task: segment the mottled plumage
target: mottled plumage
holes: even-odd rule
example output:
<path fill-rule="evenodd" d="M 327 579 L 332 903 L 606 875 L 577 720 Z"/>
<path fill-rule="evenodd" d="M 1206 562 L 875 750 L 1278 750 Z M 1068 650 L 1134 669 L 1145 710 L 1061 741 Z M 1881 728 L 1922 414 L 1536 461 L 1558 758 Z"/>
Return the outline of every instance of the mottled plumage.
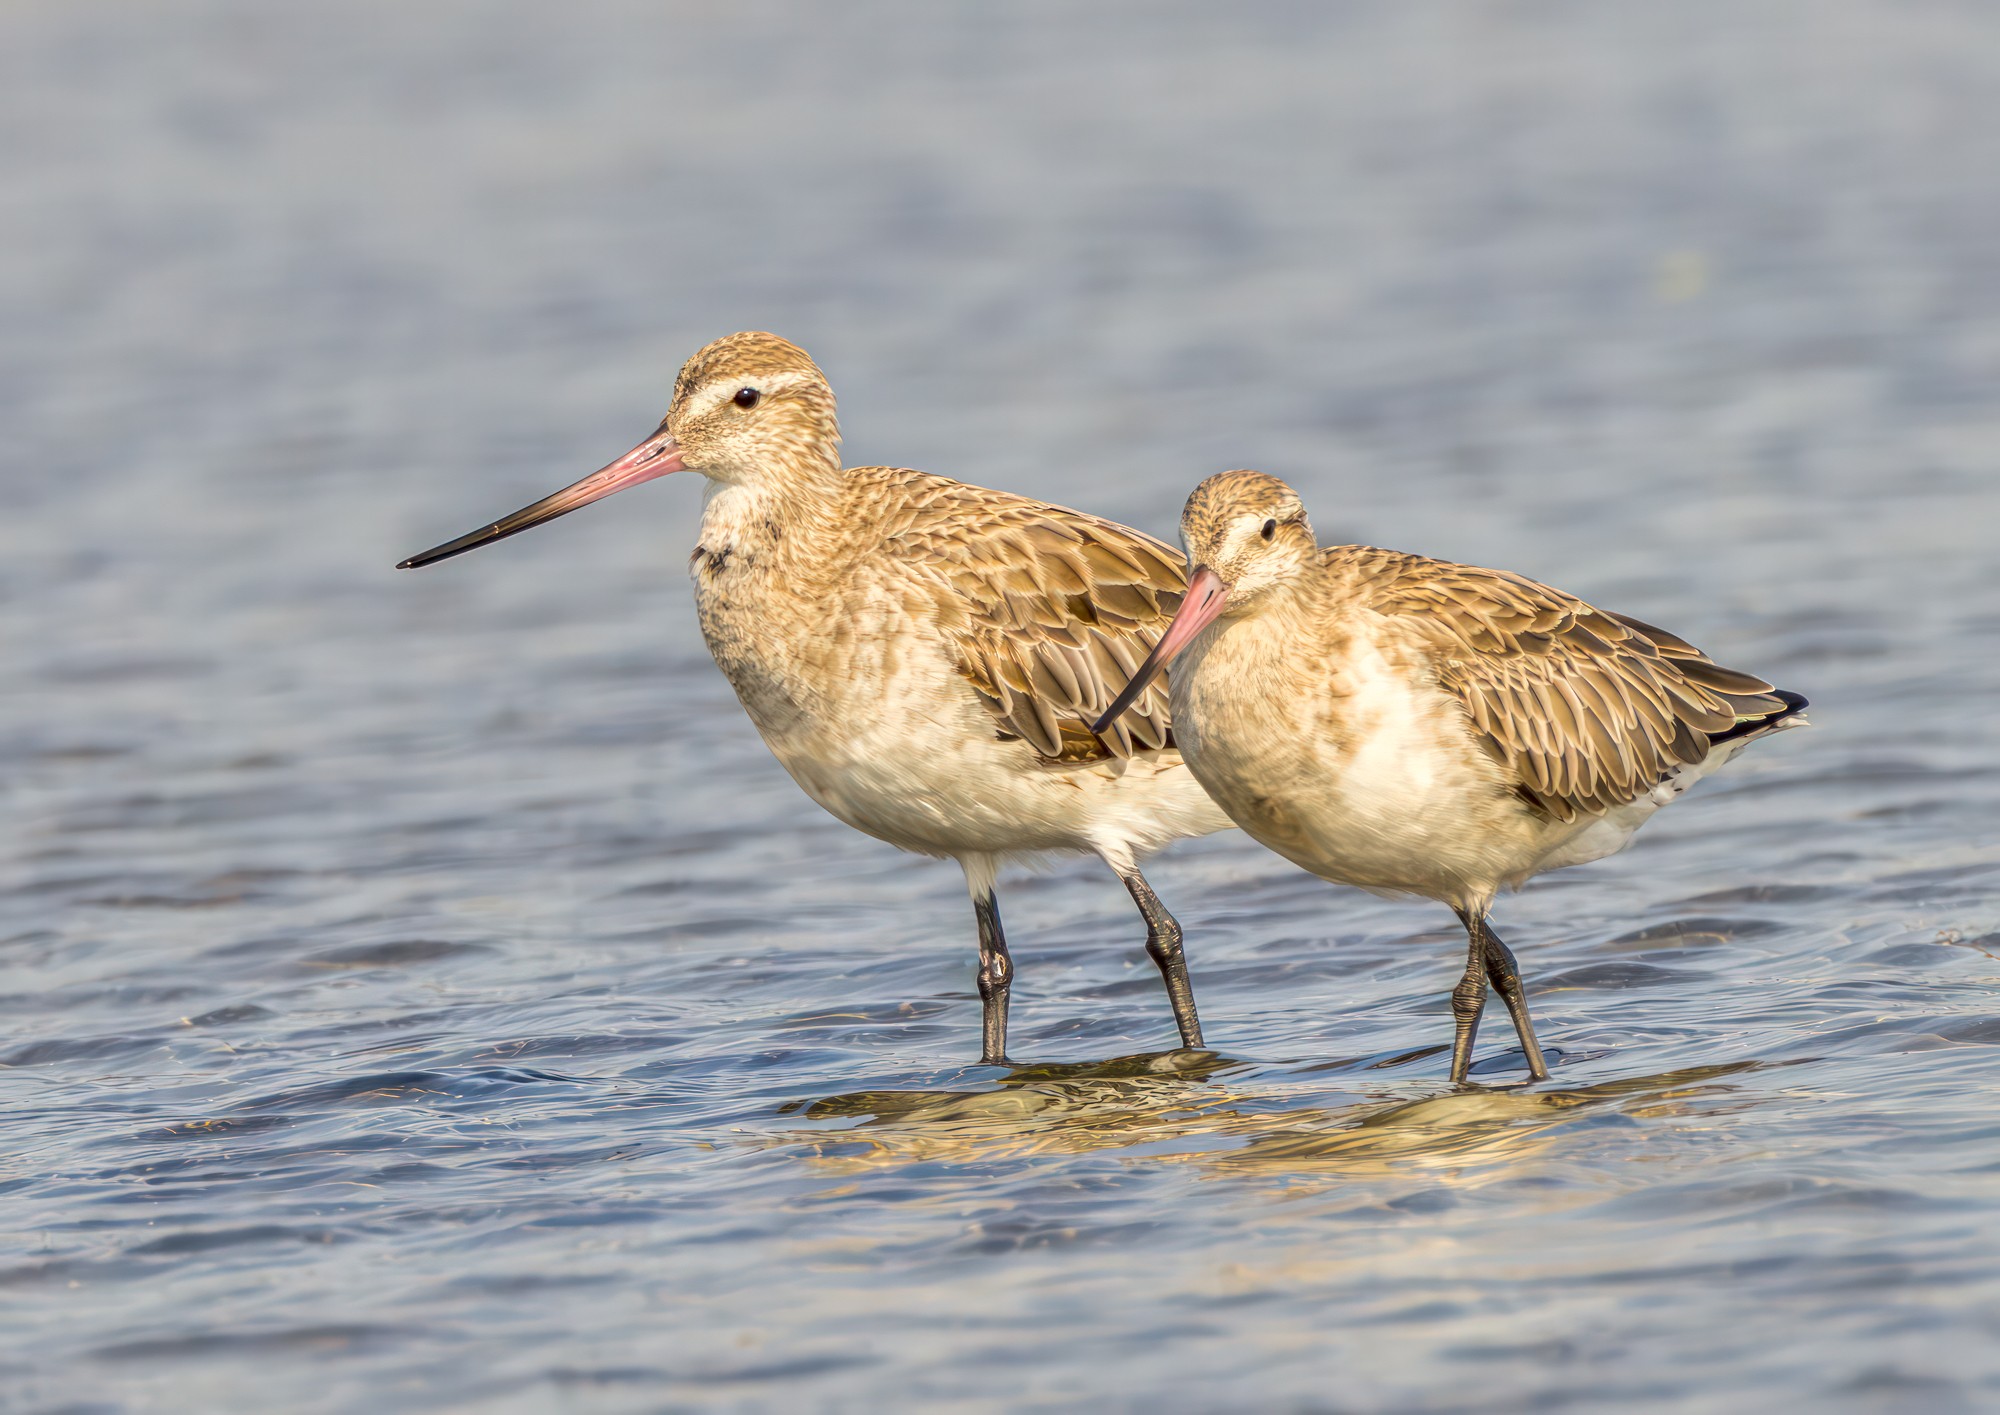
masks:
<path fill-rule="evenodd" d="M 896 474 L 868 468 L 862 475 L 894 478 L 893 496 L 911 516 L 911 524 L 885 539 L 884 550 L 934 586 L 938 628 L 953 647 L 962 671 L 1007 731 L 1048 760 L 1091 761 L 1162 749 L 1172 745 L 1164 687 L 1150 689 L 1131 712 L 1099 738 L 1087 729 L 1124 686 L 1179 604 L 1186 578 L 1181 553 L 1134 530 L 1085 514 L 914 473 Z"/>
<path fill-rule="evenodd" d="M 1319 548 L 1296 492 L 1269 475 L 1240 471 L 1209 478 L 1188 500 L 1181 531 L 1194 565 L 1180 612 L 1126 692 L 1144 688 L 1152 671 L 1176 662 L 1169 700 L 1178 743 L 1196 776 L 1237 823 L 1270 848 L 1325 878 L 1380 891 L 1418 894 L 1452 904 L 1469 930 L 1468 968 L 1455 994 L 1454 1079 L 1463 1079 L 1488 979 L 1508 1002 L 1534 1075 L 1545 1075 L 1512 956 L 1485 922 L 1494 894 L 1544 872 L 1618 851 L 1648 816 L 1757 737 L 1800 722 L 1805 699 L 1715 662 L 1677 636 L 1517 575 L 1363 546 Z"/>
<path fill-rule="evenodd" d="M 842 468 L 833 394 L 805 351 L 770 334 L 742 333 L 709 344 L 681 369 L 667 417 L 652 437 L 590 479 L 408 563 L 428 563 L 527 528 L 628 485 L 685 467 L 709 479 L 699 544 L 689 562 L 701 627 L 712 654 L 774 755 L 813 799 L 846 823 L 907 850 L 960 861 L 979 919 L 985 1059 L 1002 1060 L 1011 967 L 992 890 L 1002 861 L 1049 851 L 1092 851 L 1115 870 L 1148 921 L 1148 949 L 1164 975 L 1184 1045 L 1201 1044 L 1177 927 L 1139 873 L 1138 858 L 1175 839 L 1228 828 L 1228 820 L 1193 779 L 1172 741 L 1165 690 L 1149 688 L 1128 720 L 1094 735 L 1088 725 L 1118 695 L 1177 606 L 1185 584 L 1182 556 L 1161 542 L 1095 516 L 898 467 Z"/>
<path fill-rule="evenodd" d="M 1652 792 L 1678 767 L 1701 765 L 1717 743 L 1744 725 L 1783 715 L 1789 706 L 1765 681 L 1719 665 L 1678 637 L 1633 618 L 1598 610 L 1581 599 L 1509 572 L 1459 565 L 1370 547 L 1346 546 L 1324 551 L 1329 574 L 1354 578 L 1360 605 L 1405 622 L 1420 639 L 1440 682 L 1463 702 L 1483 744 L 1513 775 L 1525 799 L 1557 822 L 1608 811 Z"/>

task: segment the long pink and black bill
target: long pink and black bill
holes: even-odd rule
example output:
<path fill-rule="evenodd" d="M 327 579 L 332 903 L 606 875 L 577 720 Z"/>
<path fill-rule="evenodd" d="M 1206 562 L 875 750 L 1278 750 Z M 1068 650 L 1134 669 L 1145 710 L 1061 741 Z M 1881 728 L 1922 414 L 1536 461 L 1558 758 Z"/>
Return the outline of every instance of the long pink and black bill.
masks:
<path fill-rule="evenodd" d="M 1195 566 L 1190 576 L 1187 589 L 1179 610 L 1152 650 L 1105 713 L 1091 727 L 1092 732 L 1099 735 L 1137 700 L 1151 682 L 1175 656 L 1219 615 L 1229 592 L 1227 584 L 1208 566 Z"/>
<path fill-rule="evenodd" d="M 624 489 L 683 469 L 679 447 L 663 425 L 654 435 L 599 471 L 490 525 L 434 547 L 399 563 L 398 570 L 425 566 L 524 531 Z"/>

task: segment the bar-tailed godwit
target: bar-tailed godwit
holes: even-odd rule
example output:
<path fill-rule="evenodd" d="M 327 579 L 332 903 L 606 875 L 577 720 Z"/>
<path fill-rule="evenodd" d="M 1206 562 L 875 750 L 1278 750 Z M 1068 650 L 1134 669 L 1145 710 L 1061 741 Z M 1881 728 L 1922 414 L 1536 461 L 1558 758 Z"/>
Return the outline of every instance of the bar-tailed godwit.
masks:
<path fill-rule="evenodd" d="M 1244 831 L 1289 860 L 1327 879 L 1385 893 L 1415 894 L 1452 905 L 1469 934 L 1465 973 L 1451 994 L 1455 1025 L 1451 1080 L 1464 1082 L 1489 980 L 1508 1006 L 1533 1077 L 1547 1078 L 1513 955 L 1486 920 L 1494 895 L 1546 871 L 1614 854 L 1652 814 L 1759 736 L 1800 723 L 1806 699 L 1717 664 L 1677 636 L 1514 574 L 1362 546 L 1319 547 L 1298 495 L 1280 479 L 1238 470 L 1205 480 L 1186 502 L 1180 531 L 1193 568 L 1178 615 L 1094 730 L 1103 731 L 1173 661 L 1170 697 L 1176 740 L 1195 776 Z"/>
<path fill-rule="evenodd" d="M 984 1062 L 1004 1062 L 1011 964 L 993 888 L 1002 862 L 1054 852 L 1094 852 L 1116 873 L 1140 909 L 1185 1048 L 1203 1044 L 1178 925 L 1143 879 L 1138 860 L 1166 843 L 1231 825 L 1187 770 L 1171 734 L 1166 693 L 1155 687 L 1125 696 L 1137 711 L 1098 733 L 1087 727 L 1121 691 L 1181 600 L 1185 562 L 1173 548 L 1125 526 L 1058 506 L 896 467 L 842 468 L 834 394 L 806 352 L 769 333 L 739 333 L 705 346 L 680 371 L 667 415 L 653 435 L 596 473 L 491 525 L 412 557 L 398 568 L 426 565 L 525 530 L 625 488 L 686 468 L 709 482 L 699 541 L 690 562 L 701 628 L 715 659 L 774 755 L 810 797 L 845 823 L 908 851 L 956 859 L 964 872 L 977 917 Z"/>

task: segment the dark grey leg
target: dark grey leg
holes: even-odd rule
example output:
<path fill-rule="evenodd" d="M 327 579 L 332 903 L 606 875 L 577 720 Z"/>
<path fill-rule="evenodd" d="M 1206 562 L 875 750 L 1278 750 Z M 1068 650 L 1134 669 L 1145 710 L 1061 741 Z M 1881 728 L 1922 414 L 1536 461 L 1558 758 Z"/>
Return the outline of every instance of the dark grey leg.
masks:
<path fill-rule="evenodd" d="M 996 899 L 990 891 L 974 898 L 979 940 L 978 990 L 982 1003 L 982 1064 L 1006 1064 L 1006 1044 L 1009 996 L 1014 970 L 1002 930 Z"/>
<path fill-rule="evenodd" d="M 1181 927 L 1163 906 L 1135 866 L 1113 867 L 1146 920 L 1148 931 L 1146 948 L 1162 975 L 1184 1049 L 1199 1049 L 1204 1046 L 1194 996 L 1184 958 Z"/>
<path fill-rule="evenodd" d="M 1478 921 L 1478 931 L 1484 938 L 1484 954 L 1487 976 L 1507 1006 L 1528 1062 L 1532 1079 L 1545 1081 L 1549 1076 L 1534 1030 L 1514 956 L 1484 918 Z"/>
<path fill-rule="evenodd" d="M 1451 993 L 1451 1004 L 1455 1022 L 1455 1031 L 1450 1076 L 1451 1083 L 1458 1086 L 1466 1081 L 1473 1047 L 1485 1001 L 1487 987 L 1484 940 L 1481 929 L 1475 921 L 1466 918 L 1468 933 L 1468 960 L 1465 972 Z"/>

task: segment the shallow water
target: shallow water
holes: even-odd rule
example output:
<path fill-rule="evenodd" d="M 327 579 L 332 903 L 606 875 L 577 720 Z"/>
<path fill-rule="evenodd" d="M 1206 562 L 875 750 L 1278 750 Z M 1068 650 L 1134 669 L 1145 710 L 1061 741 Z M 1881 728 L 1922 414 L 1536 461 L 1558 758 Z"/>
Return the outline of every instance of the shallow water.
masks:
<path fill-rule="evenodd" d="M 0 12 L 0 398 L 10 512 L 0 519 L 4 760 L 0 1406 L 30 1410 L 873 1408 L 1968 1410 L 2000 1404 L 2000 777 L 1989 708 L 2000 682 L 2000 188 L 2000 14 L 1954 3 L 1252 7 L 124 5 L 40 0 Z M 390 563 L 574 479 L 653 427 L 680 358 L 736 327 L 774 327 L 812 348 L 840 390 L 850 461 L 890 460 L 1055 497 L 1165 532 L 1201 475 L 1256 464 L 1299 484 L 1322 531 L 1522 570 L 1669 627 L 1814 699 L 1816 728 L 1759 745 L 1609 861 L 1537 882 L 1496 916 L 1523 960 L 1555 1079 L 1528 1089 L 1496 1016 L 1470 1093 L 1442 1081 L 1459 948 L 1444 910 L 1334 890 L 1230 835 L 1170 851 L 1153 878 L 1185 925 L 1213 1057 L 1167 1055 L 1169 1016 L 1124 893 L 1094 864 L 1007 881 L 1019 1069 L 978 1068 L 970 913 L 953 867 L 899 855 L 820 815 L 771 762 L 704 654 L 681 575 L 698 497 L 672 481 L 419 576 Z"/>

